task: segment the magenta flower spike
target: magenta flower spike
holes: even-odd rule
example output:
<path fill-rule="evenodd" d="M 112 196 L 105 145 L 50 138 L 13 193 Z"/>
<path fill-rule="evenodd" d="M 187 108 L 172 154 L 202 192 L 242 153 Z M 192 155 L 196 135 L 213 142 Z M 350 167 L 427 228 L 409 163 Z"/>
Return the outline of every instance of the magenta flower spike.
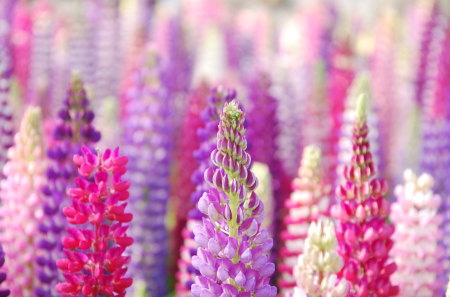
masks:
<path fill-rule="evenodd" d="M 284 221 L 286 228 L 281 235 L 282 247 L 280 253 L 280 264 L 278 268 L 280 272 L 279 286 L 283 293 L 292 293 L 296 283 L 293 272 L 294 267 L 297 263 L 297 259 L 303 252 L 309 226 L 328 211 L 330 200 L 330 193 L 331 187 L 325 183 L 322 179 L 320 164 L 321 162 L 321 150 L 314 146 L 307 146 L 303 151 L 302 161 L 298 172 L 298 176 L 293 182 L 293 192 L 285 204 L 288 213 Z"/>
<path fill-rule="evenodd" d="M 114 150 L 107 149 L 102 153 L 93 153 L 87 148 L 83 146 L 81 155 L 74 155 L 73 160 L 78 169 L 79 176 L 75 180 L 76 187 L 68 190 L 68 194 L 72 199 L 72 205 L 66 207 L 62 210 L 70 224 L 75 226 L 67 228 L 68 236 L 62 238 L 62 243 L 66 257 L 57 261 L 57 267 L 62 271 L 66 281 L 56 285 L 56 291 L 64 297 L 73 296 L 95 297 L 104 296 L 110 296 L 125 297 L 126 289 L 132 285 L 132 279 L 125 276 L 130 257 L 123 254 L 125 249 L 133 243 L 133 238 L 127 236 L 127 225 L 133 218 L 132 214 L 125 212 L 129 195 L 130 182 L 122 180 L 122 176 L 126 173 L 128 157 L 119 155 L 119 147 Z"/>
<path fill-rule="evenodd" d="M 433 297 L 442 296 L 442 290 L 444 283 L 438 277 L 443 271 L 442 258 L 444 249 L 438 244 L 442 237 L 442 232 L 439 227 L 443 219 L 442 215 L 438 213 L 441 202 L 440 196 L 432 192 L 434 180 L 430 175 L 424 174 L 417 176 L 410 170 L 405 170 L 404 175 L 404 184 L 396 186 L 395 190 L 397 201 L 392 205 L 390 218 L 397 227 L 393 237 L 395 243 L 392 252 L 398 268 L 391 281 L 400 286 L 400 292 L 398 296 L 409 297 L 429 296 Z"/>
<path fill-rule="evenodd" d="M 41 127 L 41 113 L 38 107 L 29 107 L 25 113 L 18 132 L 15 136 L 14 146 L 7 151 L 9 160 L 4 167 L 5 179 L 1 182 L 0 191 L 1 205 L 0 238 L 7 260 L 4 267 L 9 276 L 5 283 L 11 291 L 11 296 L 32 296 L 34 289 L 38 283 L 38 268 L 35 262 L 38 255 L 38 247 L 39 235 L 38 226 L 44 216 L 42 208 L 44 196 L 41 190 L 45 182 L 45 169 L 46 165 Z"/>
<path fill-rule="evenodd" d="M 384 197 L 389 189 L 387 184 L 383 179 L 374 178 L 375 168 L 368 138 L 369 131 L 366 119 L 366 100 L 365 95 L 360 95 L 357 104 L 357 116 L 353 126 L 352 139 L 352 154 L 350 162 L 345 166 L 343 171 L 345 179 L 344 183 L 337 187 L 336 194 L 340 201 L 332 209 L 333 216 L 337 219 L 336 234 L 339 243 L 338 251 L 344 260 L 344 267 L 339 276 L 346 278 L 350 284 L 350 296 L 375 296 L 380 297 L 397 296 L 399 288 L 391 283 L 390 277 L 397 269 L 396 264 L 390 260 L 389 253 L 393 245 L 392 235 L 395 230 L 394 226 L 386 223 L 386 218 L 389 213 L 389 204 Z"/>
<path fill-rule="evenodd" d="M 246 116 L 239 106 L 238 101 L 234 100 L 225 105 L 220 117 L 219 130 L 217 136 L 217 146 L 211 154 L 211 159 L 214 165 L 206 170 L 204 174 L 206 180 L 211 187 L 200 199 L 197 205 L 199 210 L 206 216 L 203 220 L 203 224 L 195 225 L 194 230 L 195 239 L 199 247 L 196 254 L 192 259 L 192 265 L 201 272 L 190 289 L 194 297 L 211 297 L 215 296 L 226 297 L 236 296 L 241 297 L 272 297 L 277 295 L 277 289 L 269 284 L 270 278 L 275 269 L 274 264 L 269 262 L 269 255 L 273 242 L 266 229 L 261 229 L 261 223 L 264 218 L 264 206 L 254 191 L 258 183 L 256 177 L 250 169 L 251 163 L 251 156 L 246 152 L 247 144 L 243 124 Z"/>

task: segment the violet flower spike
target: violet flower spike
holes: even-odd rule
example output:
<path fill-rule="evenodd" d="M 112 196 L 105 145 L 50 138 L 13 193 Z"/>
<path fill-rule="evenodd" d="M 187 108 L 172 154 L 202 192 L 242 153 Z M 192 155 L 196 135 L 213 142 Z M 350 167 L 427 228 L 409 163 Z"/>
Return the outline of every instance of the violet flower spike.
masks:
<path fill-rule="evenodd" d="M 14 146 L 8 150 L 9 160 L 4 167 L 5 179 L 1 181 L 0 188 L 1 205 L 0 209 L 1 215 L 0 226 L 1 230 L 0 239 L 8 260 L 5 264 L 5 269 L 9 275 L 6 284 L 11 291 L 11 296 L 31 296 L 38 283 L 36 259 L 39 252 L 38 246 L 39 234 L 38 226 L 44 216 L 42 208 L 44 197 L 41 188 L 45 182 L 45 173 L 46 163 L 44 153 L 44 146 L 41 128 L 41 113 L 39 107 L 29 107 L 26 111 L 22 120 L 19 131 L 15 136 Z"/>
<path fill-rule="evenodd" d="M 38 269 L 38 275 L 41 285 L 34 291 L 38 297 L 48 297 L 57 295 L 54 289 L 55 284 L 62 280 L 62 275 L 56 268 L 56 260 L 64 256 L 61 244 L 61 239 L 67 224 L 65 217 L 62 212 L 62 207 L 69 203 L 66 194 L 69 186 L 72 186 L 77 173 L 72 163 L 72 155 L 81 153 L 81 146 L 90 146 L 100 140 L 100 133 L 91 125 L 95 115 L 89 107 L 89 103 L 82 81 L 75 76 L 67 92 L 67 96 L 63 106 L 58 113 L 59 122 L 53 132 L 54 146 L 47 150 L 47 155 L 51 162 L 47 170 L 47 184 L 41 189 L 46 198 L 44 202 L 43 209 L 45 216 L 39 227 L 42 237 L 39 242 L 39 247 L 42 252 L 37 259 Z"/>
<path fill-rule="evenodd" d="M 210 297 L 217 296 L 224 297 L 239 296 L 272 297 L 277 295 L 277 289 L 269 284 L 270 278 L 275 269 L 274 264 L 269 262 L 269 256 L 273 243 L 266 230 L 261 228 L 261 223 L 264 218 L 264 206 L 254 191 L 258 183 L 256 177 L 250 169 L 251 163 L 251 156 L 246 152 L 247 144 L 243 125 L 245 116 L 237 101 L 233 101 L 225 105 L 221 115 L 217 137 L 217 147 L 211 154 L 211 159 L 214 165 L 205 171 L 205 180 L 211 185 L 211 189 L 203 194 L 197 205 L 199 210 L 207 216 L 203 220 L 203 224 L 196 225 L 194 229 L 195 239 L 198 245 L 197 255 L 192 258 L 193 266 L 199 270 L 201 275 L 197 276 L 191 290 L 194 297 Z"/>
<path fill-rule="evenodd" d="M 233 89 L 226 89 L 220 85 L 212 90 L 208 100 L 208 106 L 202 111 L 201 116 L 202 120 L 205 124 L 203 128 L 198 129 L 197 133 L 201 142 L 200 147 L 195 151 L 194 156 L 197 160 L 199 165 L 192 177 L 193 184 L 196 184 L 196 190 L 191 196 L 193 204 L 196 205 L 203 194 L 209 187 L 203 176 L 206 169 L 213 166 L 210 156 L 212 151 L 216 148 L 218 127 L 220 117 L 220 113 L 225 103 L 230 101 L 236 97 L 236 91 Z M 205 215 L 196 208 L 189 211 L 189 216 L 186 227 L 183 231 L 183 244 L 180 250 L 180 258 L 178 262 L 176 293 L 176 297 L 190 296 L 190 292 L 191 286 L 194 282 L 194 277 L 200 273 L 192 265 L 191 258 L 196 255 L 198 246 L 194 239 L 193 230 L 194 226 L 200 222 Z"/>
<path fill-rule="evenodd" d="M 166 284 L 167 274 L 167 261 L 169 246 L 169 237 L 165 222 L 170 192 L 170 169 L 172 161 L 172 136 L 173 131 L 171 123 L 172 112 L 171 101 L 166 88 L 161 83 L 161 69 L 158 58 L 154 52 L 149 52 L 145 57 L 145 64 L 135 73 L 135 86 L 129 90 L 130 101 L 127 105 L 129 115 L 124 124 L 125 150 L 130 158 L 129 178 L 132 182 L 130 210 L 135 217 L 134 223 L 131 227 L 130 232 L 135 239 L 135 244 L 132 248 L 132 264 L 130 268 L 138 286 L 141 282 L 145 284 L 147 292 L 155 296 L 165 296 L 168 289 Z"/>
<path fill-rule="evenodd" d="M 130 257 L 124 255 L 125 249 L 133 244 L 133 238 L 129 237 L 126 232 L 128 228 L 126 224 L 131 222 L 133 215 L 126 212 L 130 183 L 121 179 L 127 170 L 126 166 L 128 161 L 127 157 L 119 154 L 119 147 L 113 150 L 107 149 L 102 153 L 93 153 L 86 147 L 82 147 L 82 154 L 74 155 L 73 160 L 78 169 L 79 176 L 75 180 L 75 187 L 68 190 L 68 194 L 72 199 L 72 205 L 63 208 L 63 212 L 70 224 L 75 226 L 67 228 L 68 236 L 63 237 L 62 243 L 66 257 L 57 261 L 58 268 L 62 271 L 66 281 L 57 284 L 55 290 L 64 297 L 69 296 L 76 296 L 93 297 L 106 296 L 125 297 L 126 289 L 132 285 L 133 280 L 125 276 L 127 269 L 126 265 L 130 262 Z"/>

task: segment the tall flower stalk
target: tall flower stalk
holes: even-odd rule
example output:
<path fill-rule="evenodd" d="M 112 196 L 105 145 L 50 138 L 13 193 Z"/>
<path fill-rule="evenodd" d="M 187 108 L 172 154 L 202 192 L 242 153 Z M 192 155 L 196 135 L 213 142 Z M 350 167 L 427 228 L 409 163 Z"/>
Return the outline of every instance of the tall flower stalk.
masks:
<path fill-rule="evenodd" d="M 266 204 L 264 205 L 272 211 L 266 212 L 266 216 L 272 215 L 267 220 L 271 221 L 273 226 L 269 229 L 279 235 L 282 228 L 282 213 L 284 200 L 290 194 L 289 182 L 284 182 L 286 175 L 281 163 L 277 156 L 277 147 L 276 140 L 278 136 L 278 122 L 276 117 L 277 111 L 278 100 L 270 94 L 270 88 L 272 84 L 267 74 L 261 72 L 256 75 L 249 81 L 248 86 L 249 106 L 247 120 L 248 127 L 249 151 L 254 161 L 264 163 L 269 167 L 271 176 L 273 180 L 271 189 L 272 193 L 267 193 L 274 198 L 270 200 L 271 205 Z M 279 246 L 275 245 L 274 250 L 278 250 Z"/>
<path fill-rule="evenodd" d="M 219 130 L 217 134 L 217 146 L 210 155 L 213 165 L 204 172 L 205 179 L 211 187 L 200 199 L 198 203 L 198 209 L 206 216 L 201 224 L 196 225 L 194 229 L 195 239 L 198 245 L 197 255 L 192 258 L 193 266 L 200 271 L 200 275 L 196 278 L 191 290 L 194 297 L 215 296 L 261 296 L 269 297 L 276 296 L 277 289 L 269 284 L 270 278 L 274 271 L 274 264 L 269 262 L 269 255 L 273 242 L 269 236 L 267 230 L 261 228 L 261 223 L 264 218 L 264 206 L 254 191 L 257 185 L 257 179 L 250 169 L 251 163 L 251 156 L 246 152 L 247 144 L 243 124 L 245 119 L 244 114 L 236 100 L 225 105 L 220 117 Z"/>
<path fill-rule="evenodd" d="M 124 124 L 125 151 L 130 158 L 129 178 L 133 185 L 131 192 L 131 212 L 135 217 L 135 222 L 130 231 L 136 242 L 132 249 L 132 262 L 131 269 L 137 285 L 140 281 L 146 285 L 147 292 L 155 296 L 164 296 L 167 292 L 167 261 L 169 245 L 166 223 L 167 206 L 170 194 L 170 172 L 172 147 L 171 143 L 173 131 L 170 120 L 172 113 L 169 96 L 166 89 L 161 83 L 159 62 L 155 53 L 149 52 L 145 58 L 144 66 L 136 72 L 134 85 L 129 91 L 128 115 Z"/>
<path fill-rule="evenodd" d="M 61 239 L 67 224 L 61 208 L 68 201 L 66 194 L 68 187 L 72 185 L 77 173 L 72 163 L 72 156 L 81 152 L 81 146 L 90 146 L 100 140 L 100 133 L 91 125 L 95 115 L 89 107 L 89 102 L 82 81 L 76 77 L 72 81 L 63 106 L 58 113 L 59 122 L 54 129 L 53 136 L 54 145 L 46 151 L 51 162 L 47 170 L 47 185 L 43 187 L 43 193 L 45 197 L 43 210 L 46 216 L 39 226 L 42 237 L 38 244 L 43 253 L 36 259 L 39 266 L 38 275 L 41 285 L 36 291 L 37 296 L 41 297 L 56 296 L 54 289 L 55 284 L 62 280 L 62 276 L 56 269 L 56 260 L 64 256 L 61 244 Z"/>
<path fill-rule="evenodd" d="M 395 243 L 392 252 L 399 269 L 393 276 L 392 281 L 400 286 L 400 296 L 408 297 L 421 296 L 442 296 L 442 288 L 444 284 L 438 277 L 443 271 L 441 260 L 443 253 L 442 247 L 439 246 L 439 242 L 442 238 L 442 232 L 438 229 L 443 217 L 438 213 L 442 198 L 432 192 L 433 179 L 430 175 L 424 174 L 417 176 L 410 170 L 405 170 L 404 175 L 404 185 L 399 185 L 394 189 L 398 200 L 391 206 L 391 220 L 396 226 L 396 231 L 393 236 Z"/>
<path fill-rule="evenodd" d="M 45 162 L 43 138 L 41 128 L 41 116 L 40 109 L 36 107 L 29 107 L 26 111 L 22 120 L 19 131 L 15 136 L 14 146 L 8 152 L 9 160 L 4 167 L 5 179 L 1 182 L 0 195 L 2 203 L 0 207 L 1 216 L 0 227 L 2 231 L 0 235 L 0 241 L 3 245 L 6 257 L 5 269 L 9 275 L 6 284 L 11 291 L 12 296 L 31 296 L 38 282 L 38 268 L 36 261 L 38 254 L 38 226 L 44 216 L 42 208 L 44 197 L 41 189 L 45 182 Z"/>
<path fill-rule="evenodd" d="M 197 130 L 197 134 L 201 142 L 200 147 L 195 151 L 194 156 L 199 165 L 192 177 L 192 181 L 196 184 L 196 188 L 191 197 L 193 204 L 196 205 L 203 194 L 209 187 L 203 177 L 204 171 L 213 165 L 210 156 L 212 151 L 216 148 L 218 127 L 220 116 L 220 112 L 226 102 L 230 101 L 236 97 L 236 91 L 233 89 L 228 89 L 220 86 L 213 89 L 208 99 L 208 104 L 201 114 L 202 121 L 204 122 L 204 127 Z M 198 275 L 198 271 L 192 266 L 191 260 L 196 254 L 198 246 L 194 240 L 193 229 L 195 225 L 202 221 L 204 215 L 196 208 L 190 210 L 186 227 L 183 231 L 183 244 L 180 250 L 180 258 L 178 262 L 178 266 L 176 292 L 176 297 L 190 296 L 190 290 L 191 286 L 194 282 L 194 276 Z"/>
<path fill-rule="evenodd" d="M 343 260 L 335 250 L 337 246 L 337 241 L 334 228 L 334 224 L 331 220 L 322 218 L 310 225 L 308 231 L 308 236 L 305 243 L 305 250 L 303 254 L 298 257 L 298 262 L 294 269 L 294 273 L 297 283 L 293 297 L 326 297 L 330 296 L 337 297 L 346 297 L 349 289 L 348 282 L 344 279 L 338 279 L 337 274 L 343 267 Z"/>
<path fill-rule="evenodd" d="M 66 257 L 57 261 L 57 267 L 62 271 L 66 281 L 56 285 L 56 291 L 64 296 L 83 296 L 88 297 L 111 296 L 124 297 L 126 293 L 126 288 L 132 285 L 132 279 L 125 276 L 130 257 L 124 255 L 125 249 L 133 243 L 133 238 L 127 236 L 128 223 L 132 220 L 133 216 L 125 211 L 129 194 L 130 182 L 121 179 L 127 170 L 126 166 L 128 161 L 128 157 L 119 155 L 119 147 L 113 150 L 107 149 L 102 153 L 93 154 L 88 148 L 82 147 L 82 154 L 74 155 L 73 160 L 78 169 L 79 176 L 75 180 L 75 187 L 68 190 L 68 194 L 72 199 L 72 205 L 64 207 L 63 212 L 70 224 L 75 226 L 66 228 L 68 235 L 62 238 L 62 243 Z"/>
<path fill-rule="evenodd" d="M 344 260 L 344 267 L 340 275 L 348 280 L 351 286 L 350 293 L 354 296 L 396 296 L 400 289 L 391 283 L 390 278 L 397 268 L 396 264 L 389 259 L 389 253 L 393 245 L 391 237 L 395 229 L 394 226 L 386 223 L 386 218 L 389 213 L 389 203 L 384 197 L 388 189 L 387 183 L 383 179 L 374 178 L 375 168 L 368 138 L 369 131 L 366 119 L 366 97 L 362 95 L 358 98 L 357 107 L 357 114 L 352 133 L 352 154 L 350 162 L 344 168 L 345 183 L 341 184 L 336 190 L 336 194 L 340 201 L 331 211 L 338 221 L 336 232 L 339 244 L 338 251 Z"/>
<path fill-rule="evenodd" d="M 298 176 L 293 182 L 293 192 L 285 204 L 288 214 L 284 220 L 286 228 L 281 235 L 281 240 L 283 244 L 280 254 L 281 261 L 279 268 L 281 275 L 279 283 L 283 293 L 291 292 L 295 286 L 296 282 L 293 273 L 293 269 L 300 254 L 304 251 L 305 241 L 309 226 L 328 211 L 330 200 L 330 186 L 324 183 L 322 179 L 320 163 L 321 161 L 321 154 L 320 149 L 314 146 L 307 146 L 303 151 L 301 165 L 298 171 Z"/>

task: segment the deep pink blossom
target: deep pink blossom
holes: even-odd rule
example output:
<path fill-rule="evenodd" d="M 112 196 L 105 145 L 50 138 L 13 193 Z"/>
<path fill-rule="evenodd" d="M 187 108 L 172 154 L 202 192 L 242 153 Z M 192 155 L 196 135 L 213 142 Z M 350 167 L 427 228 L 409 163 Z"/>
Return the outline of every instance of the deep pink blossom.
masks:
<path fill-rule="evenodd" d="M 130 257 L 123 255 L 125 249 L 133 243 L 133 239 L 126 234 L 128 226 L 124 225 L 132 220 L 132 214 L 125 212 L 126 202 L 129 197 L 130 182 L 122 180 L 122 176 L 126 173 L 127 156 L 119 156 L 119 147 L 112 151 L 108 149 L 103 153 L 94 154 L 85 147 L 82 147 L 82 155 L 75 155 L 73 159 L 78 169 L 79 177 L 75 179 L 76 187 L 67 191 L 72 200 L 72 205 L 64 208 L 63 212 L 69 223 L 76 226 L 67 228 L 68 235 L 61 240 L 67 258 L 57 260 L 57 266 L 62 271 L 66 281 L 57 285 L 56 290 L 64 296 L 82 296 L 86 297 L 109 296 L 125 296 L 125 290 L 132 285 L 132 279 L 125 276 Z"/>

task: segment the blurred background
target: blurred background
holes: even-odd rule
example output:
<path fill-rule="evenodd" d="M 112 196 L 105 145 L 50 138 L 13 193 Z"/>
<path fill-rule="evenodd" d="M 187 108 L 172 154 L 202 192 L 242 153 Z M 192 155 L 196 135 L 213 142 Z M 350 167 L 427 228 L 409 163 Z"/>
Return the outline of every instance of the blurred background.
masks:
<path fill-rule="evenodd" d="M 434 166 L 437 191 L 443 193 L 450 160 L 450 1 L 416 0 L 315 1 L 273 0 L 165 0 L 0 0 L 0 69 L 2 74 L 1 87 L 9 90 L 8 100 L 13 107 L 16 126 L 26 105 L 41 105 L 46 127 L 52 127 L 53 120 L 64 99 L 72 75 L 77 74 L 84 81 L 96 113 L 95 125 L 102 134 L 101 147 L 122 145 L 122 123 L 128 116 L 126 107 L 130 101 L 130 87 L 135 80 L 137 70 L 147 63 L 150 52 L 155 53 L 164 78 L 162 82 L 169 95 L 171 113 L 164 123 L 173 128 L 170 170 L 171 199 L 168 220 L 169 228 L 177 231 L 172 239 L 174 248 L 186 217 L 192 185 L 184 161 L 189 163 L 195 146 L 186 127 L 205 105 L 206 99 L 194 99 L 220 83 L 237 89 L 239 99 L 249 114 L 258 115 L 248 120 L 250 150 L 261 149 L 256 159 L 270 167 L 271 162 L 278 164 L 277 171 L 272 171 L 274 182 L 271 191 L 284 190 L 284 197 L 288 196 L 291 181 L 296 175 L 304 145 L 315 144 L 323 150 L 325 175 L 329 182 L 336 184 L 340 165 L 348 156 L 351 121 L 357 94 L 363 91 L 369 92 L 369 119 L 372 143 L 380 169 L 379 173 L 392 184 L 400 182 L 404 168 L 416 169 Z M 168 260 L 172 271 L 176 271 L 175 258 Z"/>

